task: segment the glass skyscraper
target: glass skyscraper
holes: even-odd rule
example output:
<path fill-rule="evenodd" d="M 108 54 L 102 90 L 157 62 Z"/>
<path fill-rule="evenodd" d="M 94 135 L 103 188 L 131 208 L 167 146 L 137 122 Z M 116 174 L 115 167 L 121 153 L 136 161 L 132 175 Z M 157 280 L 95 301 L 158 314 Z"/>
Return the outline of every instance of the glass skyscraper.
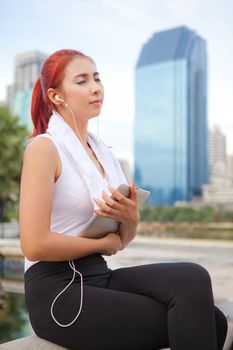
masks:
<path fill-rule="evenodd" d="M 15 60 L 15 79 L 13 85 L 8 86 L 8 91 L 7 96 L 8 106 L 13 114 L 20 116 L 21 121 L 30 131 L 32 130 L 31 111 L 30 113 L 31 103 L 31 99 L 32 91 L 35 81 L 39 77 L 42 64 L 47 57 L 47 54 L 39 51 L 34 50 L 18 54 Z"/>
<path fill-rule="evenodd" d="M 201 194 L 202 185 L 208 181 L 208 137 L 207 114 L 207 68 L 206 45 L 205 41 L 193 31 L 184 26 L 156 33 L 143 47 L 136 66 L 135 89 L 135 118 L 134 141 L 135 179 L 138 186 L 151 190 L 150 203 L 157 205 L 172 205 L 177 201 L 190 200 L 192 196 Z"/>

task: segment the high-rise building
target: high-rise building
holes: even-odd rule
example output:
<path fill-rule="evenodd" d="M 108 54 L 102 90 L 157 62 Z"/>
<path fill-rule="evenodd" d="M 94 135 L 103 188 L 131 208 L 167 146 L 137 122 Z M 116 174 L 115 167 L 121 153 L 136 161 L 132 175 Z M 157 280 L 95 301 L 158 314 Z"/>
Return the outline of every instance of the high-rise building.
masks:
<path fill-rule="evenodd" d="M 233 160 L 232 156 L 227 156 L 226 151 L 226 137 L 221 131 L 219 127 L 216 126 L 209 131 L 209 183 L 204 185 L 203 186 L 203 205 L 220 205 L 226 208 L 233 208 Z"/>
<path fill-rule="evenodd" d="M 11 111 L 13 111 L 14 95 L 14 85 L 12 84 L 13 85 L 9 85 L 7 86 L 6 97 L 6 103 L 10 110 Z"/>
<path fill-rule="evenodd" d="M 156 33 L 143 46 L 136 66 L 135 89 L 135 105 L 134 154 L 135 164 L 134 175 L 137 185 L 149 189 L 151 193 L 150 202 L 156 205 L 173 205 L 176 201 L 191 200 L 193 195 L 201 195 L 202 185 L 208 181 L 208 138 L 207 115 L 207 65 L 206 42 L 197 33 L 183 26 Z"/>
<path fill-rule="evenodd" d="M 8 105 L 13 114 L 20 116 L 22 123 L 31 127 L 30 108 L 31 97 L 32 91 L 33 86 L 40 73 L 41 67 L 44 61 L 48 57 L 45 53 L 38 51 L 34 50 L 34 51 L 25 52 L 17 55 L 15 61 L 15 66 L 14 83 L 8 87 L 7 92 L 7 97 Z"/>
<path fill-rule="evenodd" d="M 227 163 L 226 161 L 227 165 L 227 175 L 231 178 L 233 179 L 233 155 L 228 155 L 227 158 Z"/>
<path fill-rule="evenodd" d="M 215 126 L 215 127 L 209 130 L 209 162 L 210 170 L 211 172 L 211 167 L 215 166 L 213 165 L 220 162 L 225 164 L 226 160 L 226 137 L 221 131 L 219 127 Z"/>
<path fill-rule="evenodd" d="M 208 184 L 203 185 L 203 205 L 219 205 L 227 207 L 233 209 L 233 179 L 227 172 L 226 163 L 220 162 L 215 162 L 211 170 L 209 182 Z"/>

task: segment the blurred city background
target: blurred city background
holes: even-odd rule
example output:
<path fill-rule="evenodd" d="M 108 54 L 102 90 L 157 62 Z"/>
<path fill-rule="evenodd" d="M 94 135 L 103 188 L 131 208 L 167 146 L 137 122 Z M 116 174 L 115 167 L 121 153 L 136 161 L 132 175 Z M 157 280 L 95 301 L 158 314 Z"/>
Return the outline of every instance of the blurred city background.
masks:
<path fill-rule="evenodd" d="M 80 50 L 94 58 L 105 88 L 105 102 L 100 118 L 100 136 L 112 149 L 120 161 L 129 181 L 134 179 L 138 187 L 150 190 L 151 194 L 149 201 L 141 208 L 141 221 L 138 231 L 138 238 L 124 251 L 108 261 L 112 267 L 163 261 L 194 261 L 206 267 L 211 274 L 216 303 L 220 306 L 231 321 L 233 317 L 233 106 L 233 42 L 232 1 L 202 0 L 146 0 L 65 0 L 35 1 L 23 0 L 16 4 L 13 0 L 0 0 L 0 36 L 1 40 L 0 93 L 0 283 L 0 343 L 32 333 L 24 303 L 23 290 L 23 259 L 19 244 L 18 209 L 20 176 L 24 148 L 32 129 L 30 113 L 30 104 L 33 85 L 40 73 L 41 66 L 48 55 L 62 48 L 71 48 Z M 90 123 L 90 130 L 96 132 L 96 117 Z"/>

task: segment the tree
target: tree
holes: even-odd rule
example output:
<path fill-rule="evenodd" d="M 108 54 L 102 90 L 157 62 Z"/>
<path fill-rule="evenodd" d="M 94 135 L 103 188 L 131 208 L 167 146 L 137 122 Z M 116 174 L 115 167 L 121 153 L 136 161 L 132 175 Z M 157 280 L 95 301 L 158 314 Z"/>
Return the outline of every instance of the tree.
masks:
<path fill-rule="evenodd" d="M 28 316 L 25 303 L 25 299 L 24 295 L 11 293 L 7 293 L 5 298 L 5 302 L 4 307 L 0 312 L 0 344 L 27 335 L 31 333 L 27 326 L 29 322 Z"/>
<path fill-rule="evenodd" d="M 0 106 L 0 222 L 9 221 L 10 219 L 9 211 L 18 203 L 19 195 L 19 185 L 24 147 L 29 134 L 25 126 L 21 125 L 19 117 L 12 115 L 6 106 Z"/>
<path fill-rule="evenodd" d="M 5 295 L 2 284 L 1 279 L 0 282 L 0 309 L 3 307 L 5 299 Z"/>

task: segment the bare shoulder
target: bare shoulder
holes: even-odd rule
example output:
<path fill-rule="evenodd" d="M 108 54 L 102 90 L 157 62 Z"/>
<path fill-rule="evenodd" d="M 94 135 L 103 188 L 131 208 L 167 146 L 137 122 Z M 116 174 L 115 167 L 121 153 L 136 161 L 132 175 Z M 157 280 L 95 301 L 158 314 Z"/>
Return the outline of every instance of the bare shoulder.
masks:
<path fill-rule="evenodd" d="M 27 145 L 24 152 L 24 156 L 36 155 L 40 156 L 41 153 L 47 153 L 48 155 L 49 156 L 56 155 L 56 148 L 54 144 L 50 138 L 46 137 L 39 137 L 30 141 Z"/>
<path fill-rule="evenodd" d="M 54 160 L 57 164 L 58 154 L 57 150 L 53 142 L 50 138 L 46 137 L 39 137 L 30 141 L 27 145 L 24 151 L 24 160 L 32 157 L 32 158 L 36 157 L 38 159 L 44 159 L 45 163 L 48 159 L 50 162 Z"/>
<path fill-rule="evenodd" d="M 44 168 L 48 171 L 52 171 L 56 178 L 59 162 L 59 158 L 57 150 L 52 140 L 47 137 L 40 137 L 32 140 L 28 143 L 24 151 L 24 157 L 23 159 L 24 167 L 37 168 Z"/>

